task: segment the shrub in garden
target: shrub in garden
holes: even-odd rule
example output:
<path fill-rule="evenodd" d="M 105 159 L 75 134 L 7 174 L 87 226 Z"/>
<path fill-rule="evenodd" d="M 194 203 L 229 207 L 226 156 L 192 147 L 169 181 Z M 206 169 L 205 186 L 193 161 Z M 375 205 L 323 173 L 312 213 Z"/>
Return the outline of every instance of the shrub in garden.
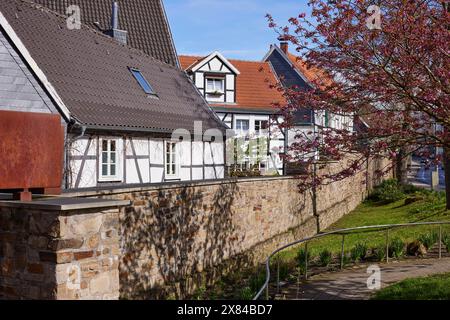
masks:
<path fill-rule="evenodd" d="M 439 237 L 437 233 L 433 232 L 428 232 L 430 233 L 422 234 L 420 235 L 418 239 L 425 247 L 427 249 L 431 248 L 438 240 Z"/>
<path fill-rule="evenodd" d="M 300 268 L 301 271 L 304 272 L 304 270 L 306 258 L 307 258 L 309 262 L 311 259 L 311 255 L 309 250 L 307 254 L 304 248 L 302 248 L 298 251 L 296 259 L 297 263 Z"/>
<path fill-rule="evenodd" d="M 413 194 L 417 192 L 421 193 L 423 189 L 414 185 L 411 184 L 401 185 L 401 190 L 406 194 Z"/>
<path fill-rule="evenodd" d="M 379 246 L 373 250 L 374 255 L 377 261 L 383 261 L 385 259 L 386 255 L 386 248 L 383 246 Z"/>
<path fill-rule="evenodd" d="M 343 266 L 345 266 L 351 263 L 352 260 L 351 259 L 350 255 L 348 253 L 344 253 L 343 260 Z"/>
<path fill-rule="evenodd" d="M 332 259 L 332 254 L 329 250 L 325 249 L 326 250 L 321 251 L 319 255 L 319 262 L 321 266 L 326 267 L 331 263 Z"/>
<path fill-rule="evenodd" d="M 276 258 L 271 261 L 271 270 L 273 270 L 273 272 L 278 272 L 277 270 L 280 270 L 279 271 L 279 274 L 280 280 L 284 280 L 288 278 L 288 276 L 295 272 L 296 264 L 295 266 L 295 261 L 287 261 L 280 258 L 278 261 L 277 258 Z M 279 267 L 279 269 L 278 269 L 278 265 Z"/>
<path fill-rule="evenodd" d="M 239 295 L 239 299 L 242 300 L 252 300 L 256 293 L 249 287 L 245 287 L 240 291 Z"/>
<path fill-rule="evenodd" d="M 398 258 L 402 257 L 404 253 L 404 249 L 405 245 L 403 241 L 399 238 L 398 237 L 392 239 L 389 244 L 389 256 L 391 257 Z"/>
<path fill-rule="evenodd" d="M 405 197 L 401 187 L 395 179 L 384 180 L 379 186 L 377 186 L 374 190 L 369 197 L 370 200 L 387 204 L 397 201 Z"/>
<path fill-rule="evenodd" d="M 350 254 L 352 261 L 356 261 L 355 262 L 363 260 L 366 256 L 367 250 L 367 245 L 364 243 L 357 243 L 351 250 Z"/>
<path fill-rule="evenodd" d="M 447 250 L 447 252 L 449 252 L 450 254 L 450 234 L 443 234 L 442 237 L 442 241 Z"/>
<path fill-rule="evenodd" d="M 260 272 L 256 274 L 252 274 L 249 279 L 249 287 L 252 291 L 253 292 L 258 292 L 262 286 L 263 286 L 266 279 L 266 273 L 264 272 Z"/>

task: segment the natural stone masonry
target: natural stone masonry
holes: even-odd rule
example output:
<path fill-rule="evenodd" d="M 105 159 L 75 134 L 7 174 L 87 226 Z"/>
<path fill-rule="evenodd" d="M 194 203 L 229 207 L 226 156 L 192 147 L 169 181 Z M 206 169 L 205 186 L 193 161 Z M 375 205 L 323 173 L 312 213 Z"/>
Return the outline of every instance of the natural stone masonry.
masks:
<path fill-rule="evenodd" d="M 79 192 L 76 196 L 98 196 L 111 199 L 132 200 L 132 206 L 124 208 L 120 215 L 120 240 L 121 244 L 120 277 L 120 293 L 122 298 L 163 298 L 169 295 L 183 299 L 200 285 L 213 284 L 220 275 L 231 270 L 237 270 L 263 261 L 272 250 L 287 243 L 316 233 L 317 225 L 324 229 L 355 208 L 366 197 L 367 193 L 379 180 L 374 173 L 386 165 L 386 160 L 369 161 L 368 171 L 323 187 L 318 192 L 318 218 L 313 215 L 310 193 L 299 194 L 297 186 L 299 182 L 295 177 L 260 178 L 163 185 L 102 191 Z M 320 170 L 336 171 L 342 164 L 336 163 Z"/>
<path fill-rule="evenodd" d="M 181 298 L 188 296 L 199 285 L 212 284 L 224 273 L 262 262 L 272 250 L 287 243 L 316 233 L 318 227 L 324 229 L 357 206 L 365 197 L 374 184 L 379 182 L 374 173 L 385 165 L 382 160 L 371 160 L 367 171 L 323 187 L 318 192 L 318 216 L 313 216 L 311 194 L 298 192 L 299 179 L 292 177 L 281 177 L 177 183 L 135 188 L 82 192 L 68 197 L 24 203 L 11 201 L 0 201 L 0 298 L 17 299 L 74 299 L 161 298 L 169 295 Z M 322 169 L 330 171 L 337 170 L 341 164 L 337 163 Z M 92 199 L 91 196 L 99 196 L 106 199 Z"/>
<path fill-rule="evenodd" d="M 54 200 L 32 203 L 4 202 L 0 203 L 0 299 L 117 299 L 119 295 L 119 274 L 118 270 L 119 260 L 119 211 L 117 206 L 126 204 L 126 202 L 97 201 L 86 204 L 74 209 L 84 199 L 69 199 L 65 205 L 59 205 L 60 200 Z"/>

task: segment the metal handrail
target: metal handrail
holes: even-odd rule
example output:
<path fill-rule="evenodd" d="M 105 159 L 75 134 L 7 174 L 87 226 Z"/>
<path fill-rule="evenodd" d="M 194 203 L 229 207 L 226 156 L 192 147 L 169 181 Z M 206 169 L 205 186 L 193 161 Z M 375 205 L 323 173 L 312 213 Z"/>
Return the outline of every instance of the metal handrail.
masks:
<path fill-rule="evenodd" d="M 395 224 L 377 225 L 348 228 L 334 230 L 327 232 L 322 233 L 309 237 L 298 240 L 283 246 L 277 249 L 271 253 L 265 262 L 266 270 L 266 278 L 265 282 L 261 288 L 253 299 L 254 300 L 258 300 L 264 291 L 264 290 L 268 290 L 270 281 L 270 259 L 277 254 L 282 251 L 290 247 L 319 238 L 334 234 L 341 234 L 345 235 L 352 231 L 376 229 L 389 230 L 398 227 L 407 227 L 427 225 L 437 225 L 441 226 L 446 224 L 450 224 L 450 221 L 441 221 L 439 222 L 421 222 L 411 223 Z M 442 242 L 442 231 L 440 227 L 439 241 Z M 386 251 L 387 262 L 390 254 Z M 439 251 L 439 257 L 441 257 L 441 246 Z M 388 233 L 386 239 L 388 241 Z"/>

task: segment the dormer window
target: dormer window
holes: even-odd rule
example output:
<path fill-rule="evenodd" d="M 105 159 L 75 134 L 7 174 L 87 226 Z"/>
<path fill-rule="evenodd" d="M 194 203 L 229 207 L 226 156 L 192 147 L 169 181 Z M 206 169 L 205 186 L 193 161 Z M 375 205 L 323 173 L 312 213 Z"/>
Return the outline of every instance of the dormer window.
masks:
<path fill-rule="evenodd" d="M 207 78 L 206 81 L 207 86 L 207 90 L 206 93 L 209 94 L 215 94 L 220 95 L 224 94 L 225 85 L 224 82 L 224 78 Z"/>
<path fill-rule="evenodd" d="M 144 91 L 145 93 L 153 95 L 156 95 L 155 91 L 153 89 L 149 83 L 145 78 L 139 69 L 131 68 L 130 69 L 130 70 L 136 80 Z"/>

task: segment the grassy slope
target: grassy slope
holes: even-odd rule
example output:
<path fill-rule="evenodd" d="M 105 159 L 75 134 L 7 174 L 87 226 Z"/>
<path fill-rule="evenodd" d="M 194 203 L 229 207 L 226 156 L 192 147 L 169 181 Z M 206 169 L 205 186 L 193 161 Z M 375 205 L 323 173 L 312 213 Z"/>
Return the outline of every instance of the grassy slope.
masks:
<path fill-rule="evenodd" d="M 338 229 L 362 226 L 432 221 L 450 221 L 450 212 L 445 210 L 445 202 L 442 194 L 436 195 L 418 195 L 424 200 L 407 205 L 404 204 L 404 200 L 385 205 L 379 205 L 368 201 L 360 205 L 355 210 L 344 217 L 330 227 L 326 231 Z M 345 250 L 348 251 L 358 242 L 363 242 L 367 244 L 369 248 L 374 248 L 385 244 L 385 231 L 377 232 L 351 234 L 346 236 L 345 245 Z M 341 246 L 342 236 L 338 235 L 332 235 L 310 242 L 309 246 L 313 256 L 318 254 L 322 250 L 327 249 L 336 254 L 340 252 Z M 438 232 L 438 226 L 422 226 L 396 229 L 390 231 L 390 238 L 399 237 L 405 242 L 415 240 L 420 234 L 432 231 Z M 291 259 L 297 254 L 298 247 L 281 253 L 282 258 Z M 450 234 L 450 225 L 443 226 L 443 232 Z"/>
<path fill-rule="evenodd" d="M 450 300 L 450 273 L 443 274 L 420 278 L 408 279 L 385 288 L 379 291 L 374 295 L 373 299 L 378 300 Z"/>

